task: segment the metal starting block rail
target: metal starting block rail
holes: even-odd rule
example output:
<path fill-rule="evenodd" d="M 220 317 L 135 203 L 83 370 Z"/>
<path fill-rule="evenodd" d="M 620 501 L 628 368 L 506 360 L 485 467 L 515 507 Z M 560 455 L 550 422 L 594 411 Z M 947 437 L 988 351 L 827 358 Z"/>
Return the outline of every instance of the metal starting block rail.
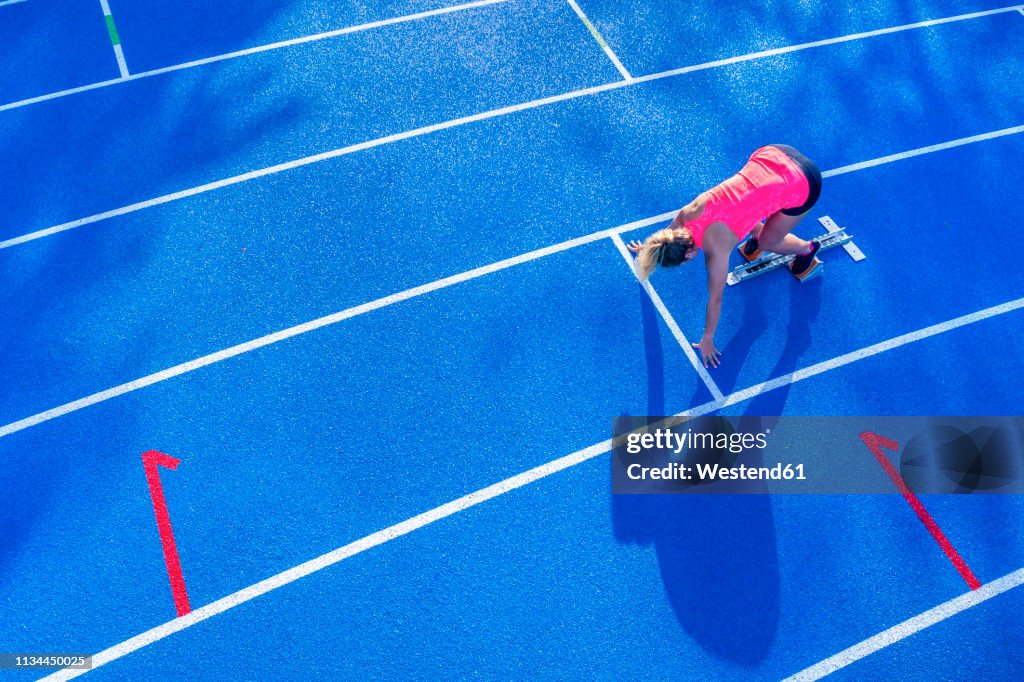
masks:
<path fill-rule="evenodd" d="M 823 216 L 818 220 L 826 228 L 826 233 L 810 240 L 820 245 L 819 253 L 837 246 L 842 246 L 854 261 L 860 261 L 866 258 L 865 254 L 853 243 L 853 236 L 846 233 L 845 228 L 841 228 L 828 216 Z M 767 253 L 757 260 L 738 266 L 729 273 L 726 283 L 731 286 L 740 282 L 788 265 L 793 259 L 794 255 L 783 255 Z M 823 262 L 817 268 L 820 272 L 824 266 Z M 819 273 L 811 273 L 812 277 Z"/>

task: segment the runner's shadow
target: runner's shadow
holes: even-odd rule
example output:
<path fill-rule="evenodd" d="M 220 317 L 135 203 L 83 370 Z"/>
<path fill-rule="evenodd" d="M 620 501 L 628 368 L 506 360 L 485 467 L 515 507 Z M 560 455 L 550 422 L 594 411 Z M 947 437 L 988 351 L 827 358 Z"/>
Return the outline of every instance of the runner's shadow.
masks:
<path fill-rule="evenodd" d="M 681 628 L 706 651 L 721 659 L 754 668 L 767 657 L 775 641 L 779 621 L 780 584 L 776 537 L 771 497 L 762 494 L 722 495 L 694 493 L 611 496 L 613 533 L 620 543 L 654 547 L 666 597 Z M 788 338 L 770 377 L 791 373 L 812 342 L 811 326 L 821 309 L 821 279 L 790 287 L 790 314 Z M 648 370 L 648 415 L 663 416 L 666 411 L 664 385 L 664 361 L 657 313 L 645 296 L 641 296 L 644 347 Z M 741 416 L 732 420 L 740 432 L 758 433 L 774 426 L 788 399 L 789 383 L 751 399 Z M 750 333 L 738 334 L 722 354 L 739 366 L 766 327 L 767 319 L 757 296 L 744 297 L 744 327 Z M 700 400 L 704 392 L 701 388 L 693 402 Z M 746 464 L 755 466 L 760 462 L 746 459 Z"/>
<path fill-rule="evenodd" d="M 788 375 L 797 369 L 800 359 L 812 344 L 812 325 L 817 319 L 821 306 L 823 279 L 817 278 L 802 284 L 794 285 L 790 290 L 790 318 L 786 342 L 775 366 L 768 376 L 773 378 Z M 744 415 L 778 416 L 782 414 L 790 393 L 791 383 L 786 381 L 779 387 L 762 393 L 754 397 L 743 410 Z"/>
<path fill-rule="evenodd" d="M 739 330 L 721 350 L 723 362 L 719 367 L 709 370 L 713 379 L 722 391 L 727 393 L 736 388 L 737 379 L 746 359 L 756 342 L 768 328 L 768 318 L 763 306 L 763 297 L 757 289 L 740 287 L 739 294 L 743 303 L 743 315 Z M 699 392 L 690 403 L 693 404 L 702 398 Z"/>
<path fill-rule="evenodd" d="M 779 606 L 779 583 L 775 532 L 769 497 L 762 495 L 663 494 L 659 495 L 611 495 L 612 529 L 619 543 L 654 546 L 666 597 L 682 629 L 706 651 L 726 661 L 754 667 L 766 657 L 776 637 Z M 641 290 L 644 347 L 648 370 L 648 415 L 665 414 L 664 361 L 657 313 Z M 756 432 L 762 427 L 757 420 L 746 420 L 741 427 Z"/>
<path fill-rule="evenodd" d="M 618 542 L 654 547 L 666 599 L 682 629 L 707 652 L 725 661 L 755 668 L 767 657 L 775 641 L 779 617 L 779 573 L 773 513 L 770 497 L 762 494 L 728 495 L 694 492 L 681 492 L 676 494 L 613 495 L 611 503 L 613 531 Z M 764 430 L 760 419 L 742 418 L 739 430 L 755 433 Z M 747 459 L 747 465 L 757 466 L 760 461 Z"/>

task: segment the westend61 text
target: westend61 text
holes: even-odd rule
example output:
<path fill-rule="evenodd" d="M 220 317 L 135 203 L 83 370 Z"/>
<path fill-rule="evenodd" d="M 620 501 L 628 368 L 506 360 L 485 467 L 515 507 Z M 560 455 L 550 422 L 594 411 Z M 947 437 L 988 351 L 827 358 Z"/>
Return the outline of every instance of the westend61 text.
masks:
<path fill-rule="evenodd" d="M 679 481 L 748 480 L 806 480 L 803 464 L 792 465 L 779 463 L 770 467 L 751 467 L 744 465 L 725 467 L 718 464 L 698 464 L 691 466 L 680 463 L 672 463 L 662 467 L 646 467 L 635 463 L 627 466 L 627 476 L 632 480 L 675 480 Z"/>

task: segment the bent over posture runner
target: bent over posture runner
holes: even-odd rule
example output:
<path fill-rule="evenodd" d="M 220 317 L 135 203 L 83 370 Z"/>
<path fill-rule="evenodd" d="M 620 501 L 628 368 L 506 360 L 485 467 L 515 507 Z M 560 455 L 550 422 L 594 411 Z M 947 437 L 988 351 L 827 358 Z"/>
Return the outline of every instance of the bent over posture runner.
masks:
<path fill-rule="evenodd" d="M 692 345 L 700 349 L 704 365 L 718 367 L 720 354 L 714 347 L 713 339 L 721 309 L 721 301 L 729 270 L 729 257 L 733 248 L 749 235 L 740 252 L 749 262 L 757 259 L 763 251 L 795 256 L 789 268 L 800 280 L 808 277 L 821 263 L 816 257 L 819 246 L 790 233 L 819 198 L 822 183 L 821 173 L 815 164 L 789 145 L 773 144 L 757 149 L 738 173 L 700 195 L 680 210 L 670 226 L 653 234 L 642 243 L 633 240 L 628 248 L 639 255 L 636 260 L 637 272 L 645 281 L 658 266 L 670 267 L 692 260 L 703 249 L 708 273 L 708 299 L 705 330 L 701 342 Z"/>

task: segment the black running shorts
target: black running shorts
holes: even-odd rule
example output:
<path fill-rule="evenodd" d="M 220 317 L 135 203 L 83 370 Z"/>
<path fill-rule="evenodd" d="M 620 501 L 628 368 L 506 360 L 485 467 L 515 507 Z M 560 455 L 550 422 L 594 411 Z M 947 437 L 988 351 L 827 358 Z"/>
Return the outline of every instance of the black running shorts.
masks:
<path fill-rule="evenodd" d="M 822 184 L 822 178 L 821 173 L 816 164 L 791 146 L 782 144 L 772 144 L 771 146 L 782 151 L 799 165 L 809 183 L 809 193 L 806 201 L 802 206 L 783 209 L 781 213 L 791 216 L 800 216 L 807 212 L 814 206 L 820 195 Z"/>

